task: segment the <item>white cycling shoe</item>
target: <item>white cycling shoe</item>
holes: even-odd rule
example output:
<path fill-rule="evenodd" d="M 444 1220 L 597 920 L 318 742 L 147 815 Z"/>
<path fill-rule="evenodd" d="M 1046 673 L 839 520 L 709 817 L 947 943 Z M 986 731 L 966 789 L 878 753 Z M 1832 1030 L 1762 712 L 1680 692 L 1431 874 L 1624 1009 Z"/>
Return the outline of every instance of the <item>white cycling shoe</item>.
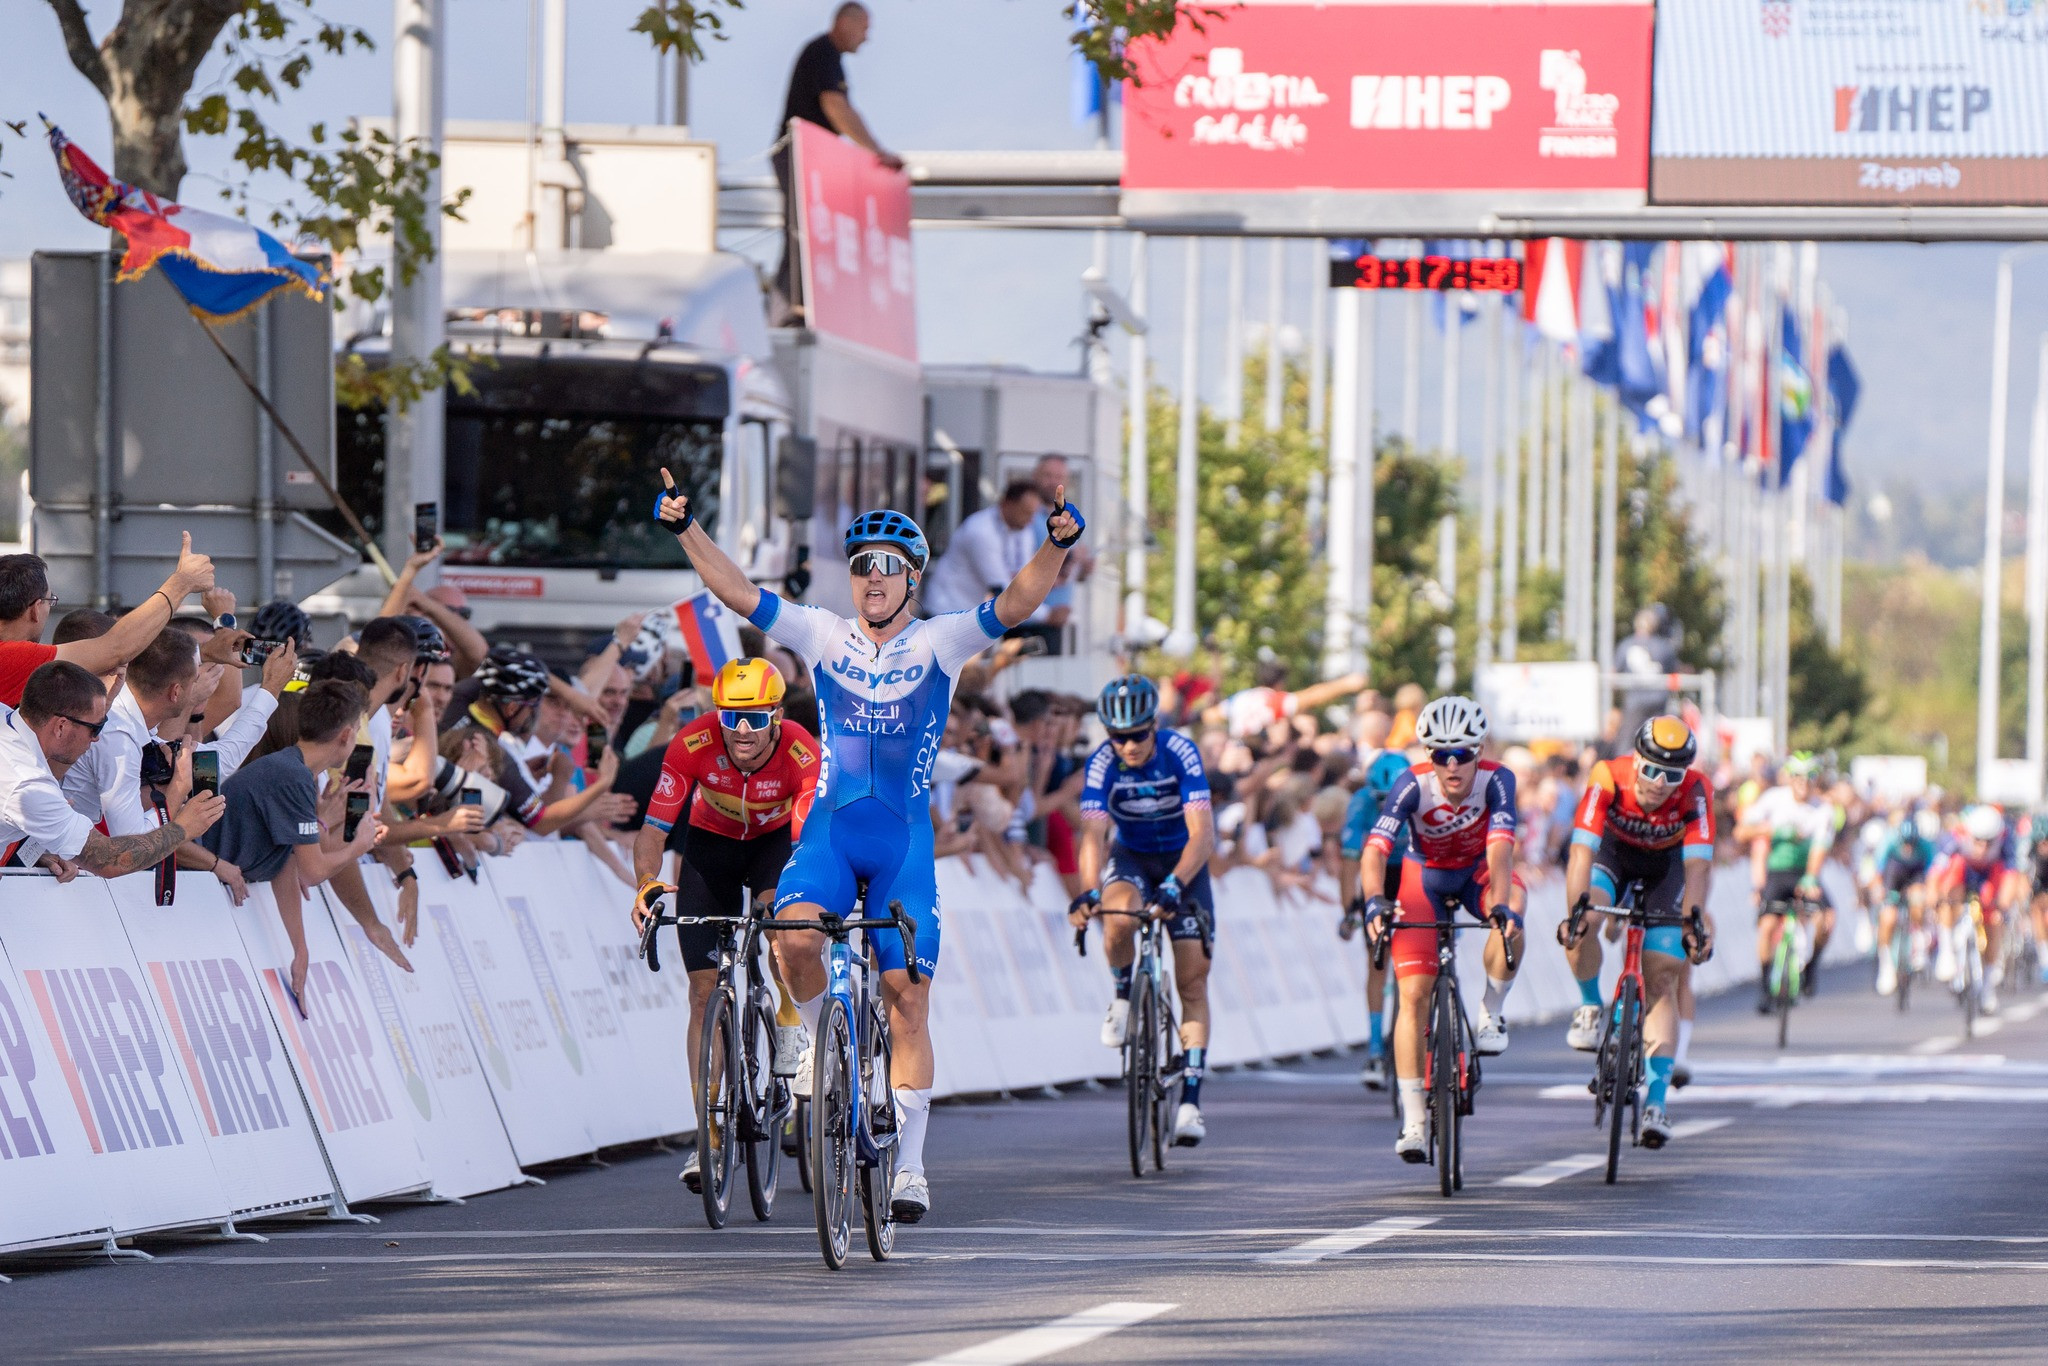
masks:
<path fill-rule="evenodd" d="M 1582 1005 L 1574 1009 L 1566 1040 L 1568 1046 L 1576 1050 L 1591 1052 L 1598 1048 L 1602 1007 L 1597 1005 Z"/>
<path fill-rule="evenodd" d="M 794 1096 L 808 1098 L 812 1093 L 813 1071 L 813 1043 L 806 1037 L 798 1058 L 795 1072 L 791 1078 L 791 1091 Z"/>
<path fill-rule="evenodd" d="M 1641 1125 L 1641 1143 L 1645 1148 L 1658 1149 L 1666 1145 L 1672 1137 L 1672 1127 L 1662 1106 L 1650 1105 L 1643 1110 Z"/>
<path fill-rule="evenodd" d="M 1876 981 L 1876 993 L 1887 998 L 1895 994 L 1898 984 L 1896 968 L 1888 952 L 1879 958 Z"/>
<path fill-rule="evenodd" d="M 931 1202 L 928 1183 L 923 1173 L 901 1170 L 895 1174 L 891 1198 L 891 1216 L 897 1223 L 916 1224 L 929 1212 Z"/>
<path fill-rule="evenodd" d="M 1419 1164 L 1428 1161 L 1427 1129 L 1423 1123 L 1405 1124 L 1395 1144 L 1395 1152 L 1407 1163 Z"/>
<path fill-rule="evenodd" d="M 776 1026 L 774 1036 L 772 1070 L 772 1076 L 788 1079 L 796 1076 L 803 1067 L 808 1035 L 801 1024 Z"/>
<path fill-rule="evenodd" d="M 1388 1083 L 1387 1059 L 1379 1055 L 1370 1055 L 1361 1069 L 1359 1078 L 1362 1085 L 1371 1091 L 1384 1091 Z"/>
<path fill-rule="evenodd" d="M 1996 1014 L 1999 1009 L 1998 999 L 1995 991 L 1987 979 L 1981 990 L 1979 1001 L 1980 1012 L 1986 1015 Z"/>
<path fill-rule="evenodd" d="M 1206 1125 L 1198 1106 L 1182 1102 L 1177 1109 L 1173 1132 L 1173 1142 L 1176 1147 L 1191 1147 L 1198 1145 L 1206 1135 Z"/>
<path fill-rule="evenodd" d="M 1947 983 L 1955 978 L 1958 967 L 1956 955 L 1949 939 L 1945 935 L 1937 947 L 1933 972 L 1934 977 L 1938 982 Z"/>
<path fill-rule="evenodd" d="M 689 1154 L 679 1176 L 681 1183 L 693 1194 L 700 1194 L 702 1189 L 700 1155 L 694 1148 Z"/>
<path fill-rule="evenodd" d="M 1121 1048 L 1126 1041 L 1130 1004 L 1127 999 L 1114 999 L 1110 1006 L 1101 1028 L 1100 1038 L 1104 1047 Z"/>
<path fill-rule="evenodd" d="M 1486 1056 L 1499 1055 L 1507 1050 L 1510 1040 L 1507 1026 L 1504 1020 L 1497 1020 L 1482 1009 L 1478 1026 L 1474 1035 L 1474 1046 L 1477 1053 Z"/>

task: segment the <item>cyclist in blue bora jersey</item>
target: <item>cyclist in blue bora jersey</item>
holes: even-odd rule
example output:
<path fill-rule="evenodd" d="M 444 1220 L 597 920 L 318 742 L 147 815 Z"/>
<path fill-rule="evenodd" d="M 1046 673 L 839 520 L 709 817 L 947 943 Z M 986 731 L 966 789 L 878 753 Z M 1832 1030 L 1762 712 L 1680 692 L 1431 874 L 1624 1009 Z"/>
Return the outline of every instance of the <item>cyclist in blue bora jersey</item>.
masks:
<path fill-rule="evenodd" d="M 1079 875 L 1088 890 L 1073 900 L 1069 918 L 1078 929 L 1098 910 L 1135 912 L 1147 903 L 1159 906 L 1167 919 L 1182 1014 L 1180 1037 L 1186 1060 L 1173 1137 L 1177 1146 L 1195 1146 L 1207 1132 L 1199 1106 L 1209 1032 L 1208 967 L 1198 912 L 1213 921 L 1214 907 L 1208 864 L 1215 845 L 1211 796 L 1198 749 L 1183 733 L 1157 727 L 1158 692 L 1150 680 L 1135 674 L 1114 679 L 1101 693 L 1096 710 L 1110 737 L 1088 760 L 1079 808 L 1084 823 Z M 1105 1046 L 1122 1047 L 1128 1022 L 1137 923 L 1124 915 L 1103 919 L 1103 946 L 1117 990 L 1100 1034 Z"/>
<path fill-rule="evenodd" d="M 930 810 L 930 774 L 945 728 L 957 675 L 968 661 L 1039 609 L 1086 524 L 1060 492 L 1046 524 L 1048 537 L 1000 595 L 975 607 L 922 620 L 910 616 L 910 600 L 930 555 L 917 524 L 898 511 L 874 510 L 856 516 L 844 536 L 856 615 L 850 618 L 784 599 L 755 585 L 694 520 L 686 498 L 671 485 L 655 506 L 655 518 L 676 536 L 703 582 L 724 604 L 796 654 L 814 673 L 826 759 L 812 814 L 777 886 L 776 914 L 795 919 L 850 915 L 863 881 L 870 915 L 885 915 L 888 903 L 899 900 L 916 923 L 915 950 L 922 981 L 911 984 L 897 937 L 874 935 L 867 945 L 881 968 L 893 1050 L 891 1080 L 899 1116 L 898 1168 L 891 1196 L 894 1218 L 914 1224 L 929 1211 L 930 1196 L 923 1158 L 934 1066 L 928 1023 L 929 989 L 941 945 Z M 827 986 L 822 936 L 812 931 L 778 935 L 787 985 L 814 1040 Z"/>
<path fill-rule="evenodd" d="M 1403 753 L 1390 750 L 1381 752 L 1367 768 L 1364 784 L 1350 799 L 1341 838 L 1341 885 L 1353 890 L 1353 897 L 1339 926 L 1339 938 L 1349 941 L 1364 924 L 1366 904 L 1359 882 L 1360 859 L 1368 836 L 1394 786 L 1410 769 L 1411 763 Z M 1368 981 L 1365 999 L 1369 1025 L 1368 1057 L 1360 1073 L 1360 1082 L 1371 1090 L 1383 1090 L 1388 1085 L 1385 1038 L 1385 966 L 1374 966 L 1368 954 Z M 1408 835 L 1405 823 L 1396 833 L 1385 876 L 1386 896 L 1398 902 L 1402 866 L 1407 854 Z"/>

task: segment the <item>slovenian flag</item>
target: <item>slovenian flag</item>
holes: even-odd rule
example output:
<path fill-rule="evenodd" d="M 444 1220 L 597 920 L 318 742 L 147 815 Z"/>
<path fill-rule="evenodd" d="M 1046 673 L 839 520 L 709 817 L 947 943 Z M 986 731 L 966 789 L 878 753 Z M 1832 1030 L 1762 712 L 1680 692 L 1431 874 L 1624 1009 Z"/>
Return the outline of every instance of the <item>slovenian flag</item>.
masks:
<path fill-rule="evenodd" d="M 92 222 L 119 232 L 127 242 L 118 280 L 141 278 L 153 266 L 159 267 L 193 311 L 203 319 L 227 322 L 255 308 L 280 288 L 295 289 L 319 301 L 327 297 L 328 283 L 317 265 L 296 258 L 279 240 L 239 219 L 184 206 L 112 178 L 45 119 L 49 139 L 66 192 L 77 209 Z"/>
<path fill-rule="evenodd" d="M 740 656 L 737 619 L 708 589 L 673 605 L 673 610 L 691 659 L 697 684 L 706 686 L 725 663 Z"/>

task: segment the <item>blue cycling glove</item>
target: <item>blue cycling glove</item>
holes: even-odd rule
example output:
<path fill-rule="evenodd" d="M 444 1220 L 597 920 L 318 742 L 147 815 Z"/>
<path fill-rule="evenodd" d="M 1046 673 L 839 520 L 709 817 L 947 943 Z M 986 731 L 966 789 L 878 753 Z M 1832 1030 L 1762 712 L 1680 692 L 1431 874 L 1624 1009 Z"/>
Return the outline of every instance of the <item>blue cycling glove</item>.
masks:
<path fill-rule="evenodd" d="M 1176 875 L 1170 874 L 1156 885 L 1155 900 L 1162 909 L 1169 911 L 1179 911 L 1183 890 Z"/>
<path fill-rule="evenodd" d="M 1063 502 L 1059 506 L 1052 509 L 1048 514 L 1046 524 L 1048 537 L 1054 545 L 1062 549 L 1068 549 L 1077 543 L 1085 529 L 1086 523 L 1081 511 L 1069 502 Z M 1052 532 L 1053 519 L 1062 511 L 1066 511 L 1073 517 L 1075 527 L 1073 535 L 1063 540 Z"/>
<path fill-rule="evenodd" d="M 653 518 L 665 529 L 673 534 L 680 535 L 694 522 L 693 514 L 686 508 L 682 519 L 663 518 L 661 514 L 661 505 L 665 497 L 672 496 L 672 490 L 665 489 L 657 492 L 653 506 Z"/>

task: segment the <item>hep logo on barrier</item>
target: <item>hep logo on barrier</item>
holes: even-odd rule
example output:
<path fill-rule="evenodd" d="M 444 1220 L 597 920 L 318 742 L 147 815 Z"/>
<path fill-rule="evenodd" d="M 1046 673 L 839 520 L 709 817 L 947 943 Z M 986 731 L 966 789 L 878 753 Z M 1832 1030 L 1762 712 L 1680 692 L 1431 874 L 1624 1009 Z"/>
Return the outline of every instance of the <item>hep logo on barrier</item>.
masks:
<path fill-rule="evenodd" d="M 288 1043 L 300 1064 L 300 1073 L 313 1099 L 323 1130 L 341 1132 L 391 1120 L 394 1116 L 373 1064 L 374 1052 L 366 1016 L 341 965 L 331 960 L 318 960 L 309 964 L 304 1001 L 307 1018 L 301 1019 L 283 979 L 276 968 L 265 968 L 262 975 Z"/>
<path fill-rule="evenodd" d="M 272 1068 L 275 1057 L 271 1029 L 256 991 L 236 959 L 205 959 L 147 963 L 147 968 L 209 1131 L 216 1136 L 289 1128 L 291 1107 Z"/>
<path fill-rule="evenodd" d="M 0 980 L 0 1161 L 52 1154 L 55 1149 L 32 1084 L 36 1077 L 35 1058 L 21 1014 L 4 980 Z"/>
<path fill-rule="evenodd" d="M 93 1151 L 101 1153 L 184 1145 L 164 1083 L 170 1069 L 143 993 L 125 969 L 115 966 L 72 969 L 25 970 L 23 974 L 56 1052 Z"/>

